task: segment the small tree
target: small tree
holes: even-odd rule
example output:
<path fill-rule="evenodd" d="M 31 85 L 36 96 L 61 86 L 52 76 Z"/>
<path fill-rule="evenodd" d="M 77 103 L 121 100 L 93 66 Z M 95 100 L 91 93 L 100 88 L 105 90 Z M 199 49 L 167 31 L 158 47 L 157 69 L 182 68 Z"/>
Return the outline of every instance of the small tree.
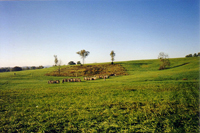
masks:
<path fill-rule="evenodd" d="M 110 55 L 111 57 L 111 62 L 112 60 L 111 64 L 113 64 L 114 58 L 115 55 L 117 55 L 113 52 L 115 51 L 111 51 Z"/>
<path fill-rule="evenodd" d="M 198 57 L 198 54 L 194 53 L 193 57 Z"/>
<path fill-rule="evenodd" d="M 39 69 L 43 69 L 45 67 L 41 65 L 37 68 Z"/>
<path fill-rule="evenodd" d="M 80 64 L 81 66 L 81 62 L 79 61 L 77 61 L 77 65 Z"/>
<path fill-rule="evenodd" d="M 35 68 L 36 70 L 36 66 L 32 66 L 30 69 L 34 70 Z"/>
<path fill-rule="evenodd" d="M 189 54 L 184 57 L 192 57 L 192 54 Z"/>
<path fill-rule="evenodd" d="M 55 60 L 54 58 L 54 61 L 56 67 L 58 62 L 57 56 L 58 55 L 54 55 Z"/>
<path fill-rule="evenodd" d="M 83 49 L 84 50 L 82 50 L 76 53 L 80 55 L 83 60 L 83 65 L 84 63 L 84 59 L 88 56 L 90 52 Z"/>
<path fill-rule="evenodd" d="M 168 56 L 168 55 L 163 52 L 160 52 L 158 58 L 159 60 L 160 58 L 161 63 L 159 69 L 160 70 L 166 69 L 167 66 L 170 66 L 170 62 Z"/>

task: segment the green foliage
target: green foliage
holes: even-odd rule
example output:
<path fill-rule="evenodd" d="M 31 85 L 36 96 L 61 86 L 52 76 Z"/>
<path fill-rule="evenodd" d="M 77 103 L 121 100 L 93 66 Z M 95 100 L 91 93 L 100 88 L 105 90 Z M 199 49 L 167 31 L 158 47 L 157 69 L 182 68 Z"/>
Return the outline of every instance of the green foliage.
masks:
<path fill-rule="evenodd" d="M 170 66 L 170 62 L 167 54 L 166 54 L 162 52 L 160 53 L 159 54 L 158 58 L 159 58 L 161 63 L 159 69 L 160 70 L 166 69 L 168 65 L 168 68 Z"/>
<path fill-rule="evenodd" d="M 45 68 L 41 65 L 42 66 L 34 67 L 36 66 L 28 67 L 17 67 L 19 66 L 12 68 L 8 67 L 2 68 L 0 68 L 0 72 L 4 72 L 17 71 L 25 70 L 36 69 L 41 69 Z"/>
<path fill-rule="evenodd" d="M 171 67 L 162 71 L 157 70 L 160 60 L 152 60 L 130 61 L 115 63 L 122 65 L 127 71 L 128 75 L 113 77 L 106 80 L 102 80 L 75 82 L 55 84 L 48 84 L 47 80 L 61 80 L 66 77 L 43 76 L 49 72 L 56 71 L 59 67 L 53 67 L 45 69 L 40 69 L 14 72 L 17 74 L 13 76 L 13 72 L 0 73 L 0 132 L 199 132 L 199 62 L 198 58 L 188 58 L 170 59 Z M 61 65 L 61 69 L 67 67 Z"/>
<path fill-rule="evenodd" d="M 34 70 L 35 69 L 37 68 L 34 66 L 33 65 L 30 69 Z"/>
<path fill-rule="evenodd" d="M 111 57 L 111 62 L 112 60 L 111 64 L 113 64 L 114 58 L 116 54 L 115 55 L 114 51 L 111 51 L 110 55 Z"/>
<path fill-rule="evenodd" d="M 78 63 L 76 64 L 81 65 L 81 62 L 79 61 L 76 62 Z"/>
<path fill-rule="evenodd" d="M 77 64 L 73 61 L 71 61 L 67 63 L 69 64 L 67 65 L 75 65 Z"/>
<path fill-rule="evenodd" d="M 188 55 L 185 56 L 187 57 L 192 57 L 192 54 L 188 54 Z"/>
<path fill-rule="evenodd" d="M 54 55 L 55 60 L 54 58 L 54 61 L 56 67 L 58 63 L 57 55 Z"/>
<path fill-rule="evenodd" d="M 41 69 L 45 68 L 41 65 L 37 67 L 37 69 Z"/>
<path fill-rule="evenodd" d="M 4 68 L 0 68 L 0 72 L 8 72 L 12 69 L 9 67 L 2 67 Z"/>
<path fill-rule="evenodd" d="M 76 53 L 80 55 L 83 60 L 83 65 L 84 63 L 84 59 L 88 56 L 90 52 L 83 49 L 84 50 L 82 50 Z"/>
<path fill-rule="evenodd" d="M 197 53 L 199 54 L 195 53 L 193 55 L 191 54 L 186 55 L 185 57 L 199 57 L 200 56 L 200 52 Z"/>
<path fill-rule="evenodd" d="M 12 71 L 22 71 L 22 68 L 17 66 L 16 65 L 13 69 L 12 67 Z"/>

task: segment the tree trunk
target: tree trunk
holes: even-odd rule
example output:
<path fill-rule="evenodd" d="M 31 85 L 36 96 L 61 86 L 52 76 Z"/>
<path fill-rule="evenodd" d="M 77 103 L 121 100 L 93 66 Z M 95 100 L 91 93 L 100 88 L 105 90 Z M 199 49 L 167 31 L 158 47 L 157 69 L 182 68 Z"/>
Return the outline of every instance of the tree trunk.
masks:
<path fill-rule="evenodd" d="M 58 70 L 59 72 L 59 77 L 60 75 L 60 65 Z"/>

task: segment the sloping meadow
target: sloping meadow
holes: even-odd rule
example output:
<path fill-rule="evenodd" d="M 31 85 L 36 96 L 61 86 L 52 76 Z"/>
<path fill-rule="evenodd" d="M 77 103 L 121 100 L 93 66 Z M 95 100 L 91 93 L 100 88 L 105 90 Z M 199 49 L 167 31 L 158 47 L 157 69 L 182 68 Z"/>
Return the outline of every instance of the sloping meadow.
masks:
<path fill-rule="evenodd" d="M 199 132 L 199 73 L 198 58 L 181 58 L 179 59 L 171 59 L 171 68 L 164 70 L 158 70 L 160 61 L 156 60 L 132 61 L 122 62 L 115 63 L 122 65 L 128 75 L 115 76 L 105 80 L 99 80 L 53 84 L 48 84 L 47 80 L 61 80 L 66 76 L 45 76 L 45 74 L 57 70 L 57 67 L 45 69 L 17 72 L 13 76 L 13 72 L 5 73 L 0 73 L 0 132 Z M 84 79 L 81 75 L 79 78 Z"/>

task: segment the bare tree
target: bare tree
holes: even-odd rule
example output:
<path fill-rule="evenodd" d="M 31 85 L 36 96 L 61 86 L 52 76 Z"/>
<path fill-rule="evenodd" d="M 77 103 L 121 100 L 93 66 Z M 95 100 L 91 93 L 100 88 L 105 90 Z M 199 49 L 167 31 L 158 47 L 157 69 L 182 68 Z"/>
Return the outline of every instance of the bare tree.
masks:
<path fill-rule="evenodd" d="M 60 59 L 58 62 L 58 70 L 59 76 L 61 71 L 61 66 L 62 62 Z"/>
<path fill-rule="evenodd" d="M 168 55 L 163 52 L 160 52 L 158 56 L 158 60 L 159 58 L 161 62 L 159 69 L 159 70 L 166 69 L 167 66 L 170 66 L 170 62 L 168 56 Z"/>
<path fill-rule="evenodd" d="M 116 55 L 113 50 L 112 50 L 110 54 L 111 58 L 111 62 L 112 60 L 111 64 L 113 64 L 114 58 L 115 54 Z"/>
<path fill-rule="evenodd" d="M 80 55 L 83 60 L 83 65 L 84 63 L 84 59 L 88 56 L 90 52 L 83 49 L 84 50 L 82 50 L 76 53 Z"/>

